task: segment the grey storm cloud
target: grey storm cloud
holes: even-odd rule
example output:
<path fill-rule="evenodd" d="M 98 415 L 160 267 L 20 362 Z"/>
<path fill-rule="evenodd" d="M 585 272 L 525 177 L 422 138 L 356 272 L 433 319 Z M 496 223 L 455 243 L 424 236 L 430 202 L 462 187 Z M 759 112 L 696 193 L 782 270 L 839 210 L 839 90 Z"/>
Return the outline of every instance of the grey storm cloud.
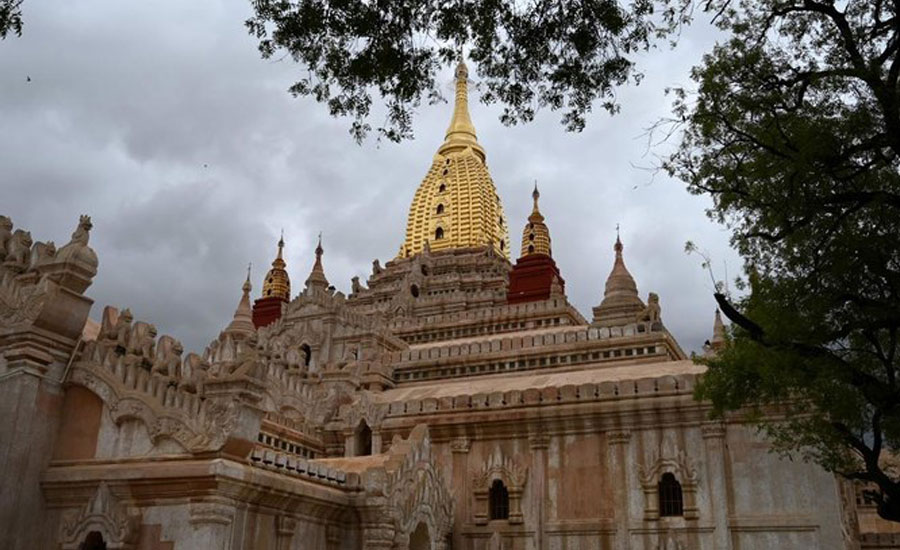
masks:
<path fill-rule="evenodd" d="M 99 320 L 103 305 L 129 306 L 137 317 L 182 340 L 188 349 L 201 349 L 230 321 L 249 262 L 257 292 L 274 254 L 279 232 L 284 229 L 288 267 L 295 293 L 300 290 L 311 266 L 317 233 L 323 232 L 326 273 L 333 285 L 347 293 L 352 275 L 369 276 L 372 259 L 390 260 L 403 242 L 408 205 L 442 139 L 451 110 L 447 104 L 424 107 L 416 114 L 414 141 L 396 144 L 372 140 L 358 147 L 348 134 L 349 121 L 329 117 L 324 107 L 309 99 L 294 99 L 286 91 L 303 69 L 289 60 L 263 61 L 242 24 L 252 10 L 247 0 L 168 0 L 140 3 L 105 0 L 65 3 L 25 1 L 25 35 L 0 41 L 0 211 L 38 239 L 66 243 L 81 213 L 91 214 L 95 225 L 90 241 L 100 257 L 100 271 L 88 293 L 96 302 L 91 316 Z M 664 321 L 686 350 L 697 350 L 712 332 L 713 286 L 698 258 L 682 252 L 688 239 L 710 252 L 717 277 L 739 274 L 740 259 L 728 245 L 728 231 L 705 218 L 710 199 L 687 194 L 684 185 L 650 169 L 673 143 L 649 144 L 646 129 L 670 112 L 665 88 L 690 85 L 689 72 L 717 38 L 709 24 L 697 23 L 684 30 L 676 49 L 653 49 L 638 59 L 645 80 L 617 91 L 622 113 L 611 117 L 598 110 L 581 134 L 565 133 L 553 112 L 542 112 L 532 124 L 509 128 L 498 123 L 499 108 L 472 102 L 472 115 L 507 215 L 515 251 L 531 206 L 530 189 L 536 180 L 569 298 L 589 319 L 611 267 L 617 223 L 621 226 L 626 262 L 644 297 L 651 291 L 660 294 Z M 448 68 L 444 79 L 450 92 L 452 75 Z"/>

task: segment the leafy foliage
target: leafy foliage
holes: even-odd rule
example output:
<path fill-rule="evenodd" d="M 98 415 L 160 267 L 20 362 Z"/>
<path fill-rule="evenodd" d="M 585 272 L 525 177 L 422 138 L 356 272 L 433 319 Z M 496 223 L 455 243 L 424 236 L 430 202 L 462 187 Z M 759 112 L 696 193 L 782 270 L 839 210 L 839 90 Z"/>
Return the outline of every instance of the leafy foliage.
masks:
<path fill-rule="evenodd" d="M 21 5 L 24 0 L 0 0 L 0 39 L 5 39 L 8 33 L 12 32 L 21 37 L 22 27 Z"/>
<path fill-rule="evenodd" d="M 846 477 L 870 483 L 882 517 L 900 522 L 900 475 L 894 462 L 900 441 L 900 384 L 898 378 L 900 303 L 900 23 L 899 3 L 878 1 L 750 0 L 722 4 L 718 24 L 731 33 L 731 40 L 716 47 L 692 73 L 698 87 L 696 94 L 680 90 L 675 103 L 676 120 L 684 123 L 683 143 L 666 168 L 688 183 L 691 192 L 711 195 L 715 203 L 708 215 L 733 229 L 733 243 L 745 259 L 749 294 L 732 305 L 721 293 L 716 296 L 734 326 L 730 345 L 712 359 L 697 396 L 710 399 L 719 414 L 749 406 L 781 452 L 804 457 Z M 774 420 L 771 410 L 787 411 L 787 419 Z"/>
<path fill-rule="evenodd" d="M 664 36 L 688 19 L 690 0 L 634 0 L 627 5 L 614 0 L 535 0 L 525 3 L 514 0 L 377 0 L 253 0 L 255 15 L 246 22 L 249 31 L 260 40 L 259 49 L 265 59 L 284 51 L 309 71 L 289 89 L 295 96 L 311 96 L 327 106 L 332 115 L 352 117 L 351 135 L 361 141 L 372 128 L 369 122 L 375 91 L 384 99 L 387 109 L 386 121 L 376 131 L 393 142 L 411 137 L 411 114 L 425 101 L 432 103 L 443 98 L 436 76 L 442 68 L 458 59 L 460 46 L 466 45 L 466 55 L 475 62 L 483 88 L 481 100 L 487 104 L 498 102 L 505 106 L 501 119 L 506 124 L 531 121 L 540 107 L 564 111 L 562 122 L 568 130 L 581 130 L 596 99 L 610 112 L 617 111 L 614 88 L 636 77 L 632 55 L 648 46 L 654 37 Z"/>

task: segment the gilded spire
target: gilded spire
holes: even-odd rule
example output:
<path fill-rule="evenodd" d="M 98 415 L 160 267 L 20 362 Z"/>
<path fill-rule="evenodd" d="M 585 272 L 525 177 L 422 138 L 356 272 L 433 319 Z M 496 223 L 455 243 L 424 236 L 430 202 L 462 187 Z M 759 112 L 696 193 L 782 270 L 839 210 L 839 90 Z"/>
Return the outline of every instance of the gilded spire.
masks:
<path fill-rule="evenodd" d="M 439 150 L 440 154 L 461 150 L 467 147 L 471 147 L 480 156 L 481 160 L 485 161 L 485 152 L 478 142 L 476 132 L 469 113 L 468 104 L 468 68 L 461 59 L 455 70 L 456 81 L 455 86 L 455 100 L 454 111 L 446 133 L 444 143 Z"/>
<path fill-rule="evenodd" d="M 325 275 L 322 263 L 322 258 L 324 251 L 322 244 L 321 231 L 319 234 L 317 246 L 315 250 L 316 259 L 314 265 L 310 274 L 306 281 L 306 288 L 319 287 L 326 289 L 329 285 L 329 284 Z"/>
<path fill-rule="evenodd" d="M 433 158 L 431 167 L 416 192 L 409 210 L 405 242 L 400 248 L 399 257 L 409 257 L 423 252 L 426 242 L 434 252 L 450 249 L 479 248 L 490 247 L 505 258 L 509 258 L 510 240 L 501 202 L 485 163 L 485 152 L 478 142 L 468 109 L 468 70 L 462 60 L 456 68 L 456 89 L 454 110 L 444 141 Z"/>
<path fill-rule="evenodd" d="M 290 300 L 290 280 L 286 269 L 286 264 L 283 258 L 283 249 L 285 245 L 282 232 L 281 236 L 278 242 L 278 250 L 276 259 L 272 263 L 272 267 L 267 274 L 264 281 L 262 295 L 263 298 L 276 297 L 285 300 Z"/>
<path fill-rule="evenodd" d="M 551 241 L 548 227 L 544 222 L 545 218 L 540 211 L 538 202 L 540 195 L 536 182 L 532 193 L 533 201 L 533 209 L 528 218 L 528 222 L 523 231 L 521 253 L 522 257 L 534 254 L 543 254 L 551 257 Z"/>

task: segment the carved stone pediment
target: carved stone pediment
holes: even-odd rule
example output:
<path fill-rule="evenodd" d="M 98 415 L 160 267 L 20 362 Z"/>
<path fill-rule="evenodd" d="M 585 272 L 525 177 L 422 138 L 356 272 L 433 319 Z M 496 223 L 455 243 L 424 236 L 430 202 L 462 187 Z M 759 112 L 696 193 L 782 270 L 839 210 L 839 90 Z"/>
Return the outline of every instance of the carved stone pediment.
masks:
<path fill-rule="evenodd" d="M 63 550 L 76 550 L 81 546 L 88 534 L 95 531 L 100 533 L 108 549 L 131 549 L 135 547 L 139 533 L 140 515 L 137 510 L 128 508 L 115 498 L 105 481 L 101 481 L 96 491 L 88 503 L 81 509 L 64 515 L 59 542 Z"/>
<path fill-rule="evenodd" d="M 678 450 L 674 457 L 669 458 L 665 457 L 656 457 L 650 461 L 646 466 L 643 465 L 639 466 L 639 474 L 641 485 L 645 487 L 655 487 L 662 475 L 667 472 L 673 473 L 682 485 L 695 485 L 698 479 L 696 466 L 683 450 Z"/>
<path fill-rule="evenodd" d="M 363 390 L 359 393 L 352 403 L 341 407 L 340 414 L 345 424 L 350 428 L 355 428 L 363 419 L 372 430 L 380 427 L 383 420 L 387 413 L 387 407 L 383 405 L 376 403 L 371 392 Z"/>
<path fill-rule="evenodd" d="M 528 470 L 527 466 L 522 465 L 512 458 L 504 456 L 498 447 L 493 454 L 489 456 L 481 468 L 472 472 L 472 482 L 474 487 L 487 490 L 494 479 L 500 479 L 511 489 L 522 489 L 526 483 L 527 479 Z"/>
<path fill-rule="evenodd" d="M 426 424 L 421 424 L 414 428 L 408 439 L 399 441 L 388 451 L 389 457 L 384 466 L 367 470 L 363 477 L 363 485 L 371 504 L 381 503 L 379 515 L 389 520 L 395 536 L 408 537 L 420 523 L 424 523 L 434 540 L 445 540 L 452 528 L 454 499 L 438 465 L 434 462 L 431 452 L 431 443 Z"/>

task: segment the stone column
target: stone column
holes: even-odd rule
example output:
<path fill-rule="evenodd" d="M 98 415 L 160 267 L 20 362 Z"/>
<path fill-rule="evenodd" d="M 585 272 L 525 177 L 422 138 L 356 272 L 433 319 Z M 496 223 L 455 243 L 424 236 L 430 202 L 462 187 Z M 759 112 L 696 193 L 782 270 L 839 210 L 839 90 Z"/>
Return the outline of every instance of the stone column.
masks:
<path fill-rule="evenodd" d="M 467 468 L 468 464 L 468 455 L 471 445 L 470 440 L 464 437 L 451 440 L 450 445 L 452 456 L 452 473 L 451 486 L 460 487 L 459 497 L 456 508 L 455 513 L 452 543 L 452 548 L 463 549 L 463 541 L 461 533 L 464 525 L 470 517 L 470 482 Z"/>
<path fill-rule="evenodd" d="M 727 495 L 726 485 L 727 481 L 726 472 L 724 441 L 726 433 L 725 425 L 719 422 L 707 422 L 700 427 L 705 446 L 707 470 L 707 483 L 709 494 L 709 499 L 715 527 L 714 536 L 714 545 L 715 549 L 731 550 L 731 539 L 728 527 L 728 517 L 731 512 Z"/>
<path fill-rule="evenodd" d="M 529 439 L 529 445 L 532 451 L 532 469 L 533 473 L 531 486 L 532 504 L 532 512 L 531 516 L 535 522 L 536 544 L 538 550 L 543 550 L 546 546 L 544 538 L 544 532 L 546 521 L 544 504 L 547 498 L 547 478 L 546 474 L 547 462 L 547 450 L 549 443 L 549 437 L 543 433 L 533 434 Z"/>
<path fill-rule="evenodd" d="M 623 431 L 607 432 L 609 467 L 609 478 L 613 485 L 613 494 L 615 509 L 616 534 L 615 545 L 616 550 L 626 550 L 630 548 L 629 533 L 630 512 L 629 503 L 630 486 L 629 481 L 627 455 L 627 449 L 631 436 L 630 431 L 624 430 Z"/>

